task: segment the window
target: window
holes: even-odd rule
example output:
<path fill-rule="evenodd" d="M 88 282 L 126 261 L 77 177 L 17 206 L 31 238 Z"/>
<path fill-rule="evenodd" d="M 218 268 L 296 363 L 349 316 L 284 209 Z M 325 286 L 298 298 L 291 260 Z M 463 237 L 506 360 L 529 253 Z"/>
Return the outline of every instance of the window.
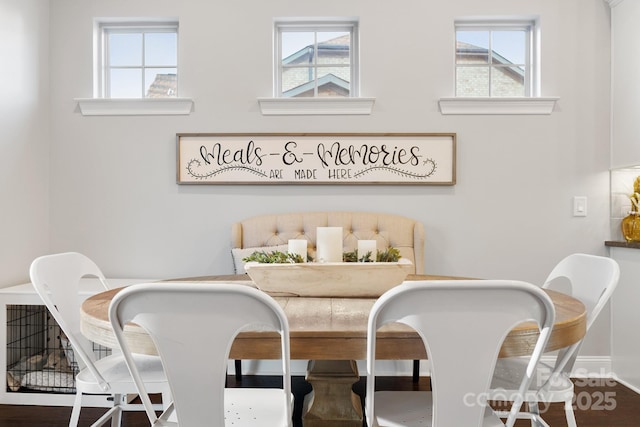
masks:
<path fill-rule="evenodd" d="M 101 98 L 170 98 L 177 97 L 177 76 L 178 72 L 177 59 L 177 48 L 178 26 L 174 21 L 170 23 L 100 23 L 98 30 L 99 42 L 98 79 L 97 96 Z"/>
<path fill-rule="evenodd" d="M 536 50 L 535 21 L 468 21 L 456 22 L 455 91 L 457 97 L 533 97 L 537 91 L 534 60 Z"/>
<path fill-rule="evenodd" d="M 358 82 L 357 21 L 344 21 L 277 21 L 275 25 L 276 41 L 275 51 L 276 55 L 275 88 L 275 97 L 358 97 Z"/>

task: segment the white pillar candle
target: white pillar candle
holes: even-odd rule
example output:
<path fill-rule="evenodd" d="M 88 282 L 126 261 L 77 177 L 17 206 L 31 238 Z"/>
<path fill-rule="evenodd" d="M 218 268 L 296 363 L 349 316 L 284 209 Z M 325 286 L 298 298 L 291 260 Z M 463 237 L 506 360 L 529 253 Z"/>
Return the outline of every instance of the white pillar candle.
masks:
<path fill-rule="evenodd" d="M 370 260 L 372 261 L 376 261 L 377 249 L 376 240 L 358 240 L 357 245 L 357 252 L 359 261 L 363 257 L 367 255 L 367 253 L 371 253 Z"/>
<path fill-rule="evenodd" d="M 342 262 L 342 244 L 343 240 L 342 235 L 342 227 L 317 227 L 317 239 L 316 243 L 317 249 L 317 262 Z"/>
<path fill-rule="evenodd" d="M 289 253 L 298 255 L 302 258 L 305 263 L 307 259 L 307 247 L 308 241 L 305 239 L 289 239 L 288 242 L 288 251 Z"/>

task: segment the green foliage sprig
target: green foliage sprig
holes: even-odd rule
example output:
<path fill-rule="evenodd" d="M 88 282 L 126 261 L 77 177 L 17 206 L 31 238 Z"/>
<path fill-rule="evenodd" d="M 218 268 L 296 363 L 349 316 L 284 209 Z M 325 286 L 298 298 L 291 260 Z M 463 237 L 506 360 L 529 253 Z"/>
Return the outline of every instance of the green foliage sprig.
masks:
<path fill-rule="evenodd" d="M 397 262 L 401 257 L 399 250 L 390 246 L 387 250 L 383 251 L 376 251 L 375 258 L 371 252 L 367 252 L 366 254 L 359 254 L 357 249 L 352 252 L 347 252 L 343 254 L 343 262 Z"/>
<path fill-rule="evenodd" d="M 285 253 L 278 251 L 274 251 L 268 253 L 264 251 L 256 251 L 249 256 L 242 259 L 246 262 L 253 261 L 260 263 L 303 263 L 304 261 L 302 257 L 299 254 Z"/>
<path fill-rule="evenodd" d="M 390 247 L 384 251 L 376 251 L 375 260 L 372 253 L 368 252 L 362 255 L 358 254 L 357 250 L 343 253 L 343 262 L 398 262 L 401 257 L 399 250 L 396 248 Z M 260 263 L 300 263 L 304 262 L 303 258 L 298 254 L 286 253 L 278 251 L 269 252 L 263 251 L 255 251 L 249 256 L 242 259 L 246 262 L 252 261 Z M 312 258 L 308 256 L 308 262 L 313 262 Z"/>
<path fill-rule="evenodd" d="M 398 262 L 401 257 L 399 250 L 396 248 L 390 247 L 385 251 L 378 251 L 376 258 L 377 262 Z"/>
<path fill-rule="evenodd" d="M 374 259 L 372 259 L 372 253 L 370 252 L 365 253 L 367 254 L 360 255 L 357 250 L 357 249 L 351 252 L 347 252 L 343 253 L 343 262 L 374 262 Z"/>

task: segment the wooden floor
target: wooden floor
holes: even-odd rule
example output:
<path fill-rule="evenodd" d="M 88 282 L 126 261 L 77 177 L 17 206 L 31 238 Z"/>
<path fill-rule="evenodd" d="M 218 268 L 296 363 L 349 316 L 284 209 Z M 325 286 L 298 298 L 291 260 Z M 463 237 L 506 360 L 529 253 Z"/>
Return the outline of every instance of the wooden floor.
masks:
<path fill-rule="evenodd" d="M 576 379 L 576 418 L 579 427 L 640 427 L 640 395 L 626 387 L 611 380 L 599 379 Z M 70 407 L 41 407 L 13 405 L 0 405 L 0 427 L 60 427 L 67 426 L 70 413 Z M 387 390 L 429 390 L 429 378 L 421 378 L 419 384 L 414 384 L 409 377 L 380 377 L 377 382 L 377 388 Z M 303 377 L 293 377 L 293 388 L 296 401 L 294 412 L 294 427 L 301 427 L 301 403 L 303 398 L 311 389 Z M 229 376 L 229 386 L 249 387 L 272 386 L 278 378 L 263 376 L 245 376 L 240 384 L 234 378 Z M 566 427 L 562 404 L 552 404 L 544 413 L 545 420 L 553 427 Z M 141 427 L 150 425 L 144 413 L 128 413 L 123 416 L 123 427 Z M 80 426 L 89 426 L 101 413 L 103 409 L 87 408 L 82 410 Z M 354 391 L 362 397 L 365 387 L 364 379 L 354 385 Z M 527 421 L 521 420 L 516 423 L 516 427 L 527 427 L 531 424 Z"/>

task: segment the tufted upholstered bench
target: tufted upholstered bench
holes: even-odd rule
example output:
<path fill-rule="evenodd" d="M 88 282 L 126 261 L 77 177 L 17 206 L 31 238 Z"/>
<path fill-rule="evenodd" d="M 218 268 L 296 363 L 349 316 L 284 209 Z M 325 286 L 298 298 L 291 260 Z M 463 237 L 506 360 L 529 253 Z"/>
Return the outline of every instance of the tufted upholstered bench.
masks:
<path fill-rule="evenodd" d="M 358 240 L 376 240 L 379 251 L 388 247 L 397 248 L 403 258 L 410 260 L 413 264 L 415 274 L 424 274 L 424 257 L 425 235 L 422 223 L 400 215 L 381 213 L 357 212 L 299 212 L 254 216 L 232 224 L 231 233 L 231 245 L 236 273 L 244 273 L 242 259 L 257 250 L 277 250 L 286 252 L 289 239 L 308 239 L 308 253 L 315 258 L 316 244 L 316 227 L 343 227 L 343 252 L 356 250 Z M 417 382 L 419 375 L 419 361 L 414 361 L 413 378 Z M 241 363 L 236 360 L 236 378 L 241 379 Z"/>
<path fill-rule="evenodd" d="M 233 224 L 231 231 L 231 245 L 237 270 L 239 266 L 238 261 L 249 255 L 255 250 L 265 250 L 265 248 L 279 248 L 285 251 L 289 239 L 305 239 L 309 241 L 308 252 L 315 257 L 317 227 L 343 227 L 343 252 L 356 250 L 358 240 L 376 240 L 379 250 L 389 247 L 397 248 L 403 258 L 410 260 L 414 266 L 413 274 L 424 274 L 424 227 L 419 221 L 393 214 L 358 212 L 302 212 L 255 216 Z"/>

